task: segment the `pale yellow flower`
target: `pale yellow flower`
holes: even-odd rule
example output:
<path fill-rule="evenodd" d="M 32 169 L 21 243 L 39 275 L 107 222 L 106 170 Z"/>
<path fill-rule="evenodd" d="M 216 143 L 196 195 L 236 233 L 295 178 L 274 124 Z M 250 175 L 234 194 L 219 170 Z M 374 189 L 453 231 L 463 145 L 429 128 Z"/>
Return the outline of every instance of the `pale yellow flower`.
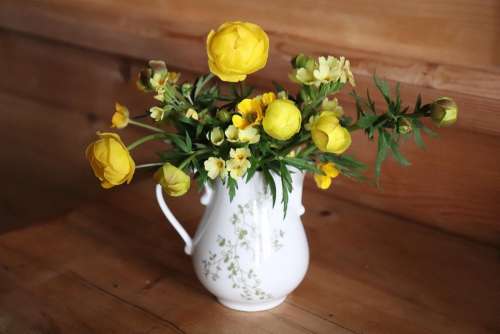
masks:
<path fill-rule="evenodd" d="M 224 141 L 224 133 L 220 127 L 215 127 L 210 133 L 210 140 L 213 144 L 217 146 L 221 145 Z"/>
<path fill-rule="evenodd" d="M 251 155 L 251 151 L 247 148 L 246 147 L 242 148 L 236 148 L 238 149 L 231 148 L 230 153 L 230 157 L 234 160 L 238 161 L 239 162 L 243 162 L 247 160 Z"/>
<path fill-rule="evenodd" d="M 226 137 L 229 142 L 237 142 L 239 139 L 239 130 L 236 126 L 232 125 L 229 125 L 225 131 L 225 133 Z"/>
<path fill-rule="evenodd" d="M 165 100 L 165 87 L 161 87 L 156 90 L 157 94 L 153 96 L 153 98 L 161 102 L 164 102 Z"/>
<path fill-rule="evenodd" d="M 332 99 L 334 100 L 328 100 L 330 99 L 326 98 L 322 101 L 321 107 L 321 111 L 330 111 L 334 113 L 337 118 L 341 117 L 344 113 L 342 106 L 339 105 L 337 98 Z"/>
<path fill-rule="evenodd" d="M 314 77 L 316 80 L 315 84 L 326 83 L 332 81 L 336 81 L 338 78 L 338 73 L 333 71 L 338 61 L 335 57 L 331 56 L 326 57 L 328 58 L 322 57 L 318 57 L 318 63 L 316 68 L 313 72 Z"/>
<path fill-rule="evenodd" d="M 165 114 L 165 110 L 164 109 L 157 106 L 156 106 L 149 109 L 151 119 L 152 118 L 158 122 L 162 120 Z"/>
<path fill-rule="evenodd" d="M 238 138 L 240 142 L 245 143 L 254 144 L 260 141 L 260 137 L 259 130 L 254 127 L 250 126 L 238 131 Z"/>
<path fill-rule="evenodd" d="M 225 162 L 223 159 L 215 157 L 209 157 L 204 163 L 204 167 L 205 169 L 208 173 L 208 177 L 212 179 L 215 179 L 220 176 L 221 178 L 225 178 L 227 174 L 226 165 L 225 167 Z"/>
<path fill-rule="evenodd" d="M 162 88 L 167 84 L 168 78 L 168 73 L 165 69 L 165 71 L 161 71 L 153 74 L 153 75 L 150 79 L 150 84 L 152 88 L 158 91 L 158 89 Z"/>
<path fill-rule="evenodd" d="M 199 116 L 197 112 L 194 108 L 189 108 L 186 112 L 186 116 L 187 118 L 191 118 L 195 120 L 199 120 Z"/>
<path fill-rule="evenodd" d="M 120 129 L 124 128 L 128 125 L 129 121 L 129 113 L 128 109 L 124 106 L 117 102 L 115 104 L 115 112 L 112 117 L 111 123 L 112 121 L 112 123 L 111 127 Z"/>
<path fill-rule="evenodd" d="M 237 179 L 243 176 L 251 165 L 250 161 L 246 160 L 241 160 L 241 161 L 235 158 L 231 159 L 226 162 L 226 166 L 227 170 L 232 178 Z"/>

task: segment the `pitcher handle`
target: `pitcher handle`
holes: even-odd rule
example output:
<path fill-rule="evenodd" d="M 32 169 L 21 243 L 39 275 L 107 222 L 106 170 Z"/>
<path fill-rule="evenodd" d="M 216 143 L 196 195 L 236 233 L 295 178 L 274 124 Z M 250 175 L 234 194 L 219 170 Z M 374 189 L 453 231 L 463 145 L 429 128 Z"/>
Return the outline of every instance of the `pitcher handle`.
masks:
<path fill-rule="evenodd" d="M 185 246 L 184 250 L 187 255 L 192 255 L 192 251 L 193 243 L 192 239 L 176 218 L 168 207 L 164 199 L 163 195 L 163 191 L 161 185 L 157 183 L 156 188 L 156 197 L 159 205 L 166 218 L 185 242 Z"/>

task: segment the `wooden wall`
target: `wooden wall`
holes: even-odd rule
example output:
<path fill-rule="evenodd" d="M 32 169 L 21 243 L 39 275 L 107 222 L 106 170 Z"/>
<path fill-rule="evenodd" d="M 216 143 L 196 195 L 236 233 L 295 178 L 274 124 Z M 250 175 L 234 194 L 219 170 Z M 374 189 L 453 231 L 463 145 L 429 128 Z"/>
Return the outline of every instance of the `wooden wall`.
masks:
<path fill-rule="evenodd" d="M 272 40 L 269 65 L 249 79 L 260 88 L 268 88 L 271 79 L 286 83 L 290 57 L 297 53 L 344 55 L 351 60 L 360 92 L 370 86 L 371 74 L 376 70 L 379 75 L 402 84 L 403 97 L 411 104 L 419 91 L 429 100 L 442 95 L 455 97 L 460 107 L 460 120 L 456 127 L 440 131 L 442 137 L 433 141 L 424 153 L 410 144 L 403 150 L 414 164 L 409 168 L 401 168 L 390 161 L 385 167 L 381 191 L 364 184 L 357 184 L 345 179 L 337 179 L 331 190 L 333 209 L 336 197 L 343 198 L 479 241 L 500 245 L 500 77 L 500 2 L 492 0 L 446 0 L 406 2 L 393 0 L 317 1 L 192 1 L 72 0 L 23 1 L 3 0 L 0 4 L 0 121 L 2 156 L 1 172 L 7 178 L 0 208 L 11 216 L 11 221 L 50 214 L 52 201 L 64 201 L 69 209 L 81 196 L 92 196 L 99 192 L 83 158 L 83 149 L 96 130 L 108 127 L 114 101 L 118 100 L 140 111 L 148 103 L 134 88 L 135 73 L 146 59 L 160 58 L 183 72 L 184 79 L 207 71 L 204 43 L 206 32 L 224 21 L 238 19 L 256 22 L 264 27 Z M 373 161 L 374 145 L 357 136 L 352 151 L 366 161 Z M 338 96 L 346 110 L 354 110 L 347 91 Z M 34 203 L 35 210 L 26 210 L 26 202 Z M 129 131 L 126 136 L 133 137 L 138 133 Z"/>

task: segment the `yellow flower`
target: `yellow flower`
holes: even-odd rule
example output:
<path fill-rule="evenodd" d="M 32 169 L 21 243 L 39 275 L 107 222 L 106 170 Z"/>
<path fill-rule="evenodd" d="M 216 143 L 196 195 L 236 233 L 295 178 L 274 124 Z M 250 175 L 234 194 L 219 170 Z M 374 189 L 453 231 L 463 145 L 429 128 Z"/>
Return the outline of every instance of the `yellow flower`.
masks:
<path fill-rule="evenodd" d="M 279 99 L 274 101 L 268 106 L 262 123 L 265 132 L 272 137 L 279 140 L 287 140 L 300 131 L 301 125 L 301 112 L 292 101 L 284 99 Z"/>
<path fill-rule="evenodd" d="M 233 149 L 233 147 L 230 151 L 230 157 L 236 161 L 240 163 L 241 163 L 247 160 L 251 155 L 251 151 L 247 148 L 241 148 Z"/>
<path fill-rule="evenodd" d="M 351 143 L 351 137 L 349 131 L 345 128 L 341 126 L 339 121 L 334 112 L 328 111 L 322 111 L 319 116 L 313 118 L 311 126 L 310 125 L 312 139 L 315 145 L 322 151 L 331 153 L 340 154 L 347 150 Z"/>
<path fill-rule="evenodd" d="M 434 122 L 439 126 L 449 126 L 453 124 L 457 121 L 458 107 L 454 100 L 450 98 L 446 97 L 439 97 L 436 101 L 432 103 L 431 110 L 431 117 Z"/>
<path fill-rule="evenodd" d="M 267 106 L 273 102 L 275 99 L 276 101 L 276 96 L 274 92 L 268 92 L 263 94 L 262 94 L 261 98 L 261 102 L 263 106 Z"/>
<path fill-rule="evenodd" d="M 208 173 L 208 177 L 212 179 L 216 179 L 219 176 L 224 179 L 227 174 L 227 171 L 225 167 L 225 162 L 223 159 L 215 157 L 209 157 L 204 163 L 204 167 L 205 169 Z"/>
<path fill-rule="evenodd" d="M 154 176 L 155 181 L 160 184 L 165 192 L 169 195 L 175 197 L 182 196 L 189 190 L 190 186 L 190 178 L 188 175 L 178 168 L 169 163 L 165 163 L 161 168 L 157 170 Z"/>
<path fill-rule="evenodd" d="M 227 170 L 230 174 L 230 175 L 233 179 L 237 179 L 243 176 L 251 165 L 250 161 L 246 160 L 242 162 L 240 162 L 235 159 L 231 159 L 226 162 L 226 166 Z"/>
<path fill-rule="evenodd" d="M 325 98 L 322 102 L 321 107 L 321 111 L 329 111 L 334 112 L 335 116 L 339 118 L 340 117 L 344 114 L 343 108 L 338 103 L 337 97 L 332 100 L 327 99 L 329 98 Z"/>
<path fill-rule="evenodd" d="M 165 112 L 166 111 L 162 108 L 156 106 L 149 109 L 151 119 L 152 118 L 158 122 L 162 120 L 164 116 Z"/>
<path fill-rule="evenodd" d="M 252 99 L 245 99 L 240 102 L 237 106 L 237 110 L 240 115 L 233 115 L 232 119 L 233 123 L 236 127 L 240 129 L 244 129 L 249 126 L 254 125 L 260 124 L 262 120 L 263 116 L 262 106 L 260 98 L 254 98 Z"/>
<path fill-rule="evenodd" d="M 87 158 L 95 175 L 101 182 L 101 186 L 107 189 L 131 181 L 135 170 L 135 164 L 127 148 L 118 134 L 112 133 L 98 133 L 99 139 L 88 146 L 85 152 Z"/>
<path fill-rule="evenodd" d="M 215 127 L 210 133 L 210 140 L 213 144 L 217 146 L 221 145 L 224 141 L 224 133 L 220 127 Z"/>
<path fill-rule="evenodd" d="M 226 137 L 229 142 L 237 142 L 239 139 L 239 130 L 236 126 L 232 125 L 229 125 L 225 132 Z"/>
<path fill-rule="evenodd" d="M 259 130 L 252 126 L 250 126 L 238 131 L 238 138 L 240 142 L 245 143 L 254 144 L 260 141 L 260 137 Z"/>
<path fill-rule="evenodd" d="M 219 77 L 222 81 L 235 82 L 244 80 L 247 75 L 255 72 L 263 68 L 266 64 L 268 56 L 269 44 L 269 40 L 267 34 L 257 25 L 252 23 L 235 21 L 224 23 L 215 31 L 213 30 L 208 34 L 206 43 L 207 45 L 208 65 L 211 72 Z"/>
<path fill-rule="evenodd" d="M 330 186 L 333 178 L 337 177 L 340 173 L 339 171 L 333 163 L 329 162 L 318 165 L 319 169 L 324 173 L 322 174 L 314 174 L 314 179 L 318 188 L 323 189 L 328 189 Z"/>
<path fill-rule="evenodd" d="M 186 112 L 186 116 L 187 118 L 191 118 L 195 120 L 199 120 L 199 116 L 196 110 L 192 108 L 189 108 Z"/>
<path fill-rule="evenodd" d="M 350 62 L 343 57 L 338 58 L 331 56 L 326 57 L 319 57 L 316 62 L 309 58 L 308 60 L 303 62 L 302 67 L 296 68 L 290 76 L 290 80 L 306 85 L 314 85 L 318 87 L 323 83 L 326 83 L 339 81 L 344 84 L 348 81 L 354 87 L 355 83 L 353 75 L 350 69 Z"/>
<path fill-rule="evenodd" d="M 124 128 L 128 125 L 129 119 L 129 113 L 128 109 L 124 106 L 117 102 L 115 104 L 115 113 L 113 114 L 111 122 L 112 122 L 112 126 L 111 127 L 120 129 Z"/>

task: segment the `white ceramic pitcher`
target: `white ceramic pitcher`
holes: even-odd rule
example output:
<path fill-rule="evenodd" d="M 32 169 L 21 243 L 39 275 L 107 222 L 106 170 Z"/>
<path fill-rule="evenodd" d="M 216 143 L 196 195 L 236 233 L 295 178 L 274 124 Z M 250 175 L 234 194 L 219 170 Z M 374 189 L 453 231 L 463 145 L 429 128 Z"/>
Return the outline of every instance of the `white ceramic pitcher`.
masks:
<path fill-rule="evenodd" d="M 274 174 L 277 191 L 276 205 L 273 209 L 271 195 L 265 191 L 263 173 L 256 173 L 248 183 L 243 180 L 239 180 L 235 198 L 230 202 L 227 188 L 218 180 L 213 189 L 207 188 L 200 202 L 207 207 L 193 239 L 191 238 L 169 209 L 163 198 L 161 185 L 156 185 L 156 194 L 158 202 L 167 219 L 186 243 L 185 252 L 192 257 L 195 272 L 203 285 L 224 305 L 232 309 L 243 311 L 262 311 L 278 306 L 299 285 L 306 273 L 309 261 L 309 252 L 307 240 L 300 217 L 304 212 L 302 201 L 302 193 L 304 174 L 296 170 L 292 175 L 294 191 L 290 194 L 287 215 L 283 216 L 283 207 L 281 203 L 281 179 Z"/>

